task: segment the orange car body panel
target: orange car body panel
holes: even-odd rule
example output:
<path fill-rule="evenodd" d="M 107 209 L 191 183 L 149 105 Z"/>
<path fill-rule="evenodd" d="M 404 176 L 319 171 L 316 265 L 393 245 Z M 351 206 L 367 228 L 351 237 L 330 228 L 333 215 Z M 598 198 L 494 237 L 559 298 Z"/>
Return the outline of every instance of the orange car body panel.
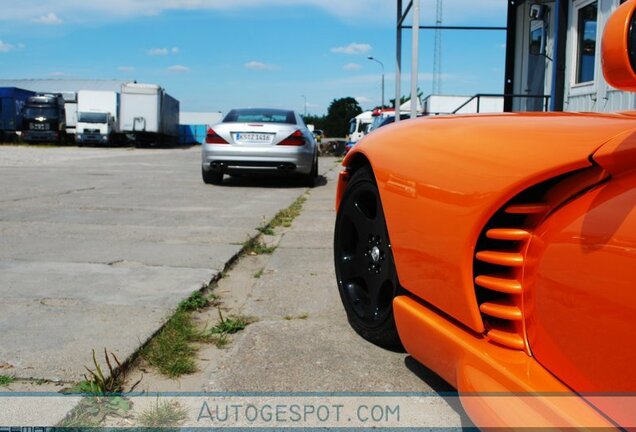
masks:
<path fill-rule="evenodd" d="M 475 424 L 482 428 L 506 427 L 531 428 L 541 427 L 560 428 L 584 427 L 589 428 L 613 428 L 613 424 L 542 367 L 537 361 L 523 352 L 504 348 L 490 342 L 467 329 L 449 322 L 446 317 L 407 296 L 397 296 L 393 303 L 400 336 L 408 352 L 433 370 L 458 390 L 463 407 Z"/>
<path fill-rule="evenodd" d="M 526 273 L 524 302 L 527 306 L 526 321 L 529 342 L 536 359 L 568 386 L 580 392 L 636 392 L 636 345 L 634 341 L 636 334 L 636 170 L 632 169 L 587 193 L 558 210 L 539 227 L 530 245 L 528 254 L 534 264 Z M 636 157 L 631 160 L 636 166 Z"/>
<path fill-rule="evenodd" d="M 378 184 L 401 286 L 479 334 L 485 330 L 477 305 L 473 280 L 474 245 L 483 227 L 493 213 L 518 192 L 532 185 L 567 172 L 591 166 L 590 156 L 613 137 L 636 129 L 636 117 L 628 114 L 563 114 L 551 113 L 439 117 L 418 119 L 379 129 L 362 140 L 346 157 L 343 163 L 347 167 L 361 154 L 370 160 Z"/>

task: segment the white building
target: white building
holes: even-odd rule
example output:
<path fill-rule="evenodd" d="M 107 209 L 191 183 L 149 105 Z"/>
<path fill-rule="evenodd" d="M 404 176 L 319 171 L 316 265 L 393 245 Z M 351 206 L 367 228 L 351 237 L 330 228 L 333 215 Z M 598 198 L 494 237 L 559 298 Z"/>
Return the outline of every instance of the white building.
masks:
<path fill-rule="evenodd" d="M 505 93 L 509 95 L 531 95 L 536 97 L 526 98 L 517 96 L 506 98 L 505 107 L 506 111 L 540 111 L 544 109 L 544 95 L 549 97 L 549 109 L 559 111 L 590 111 L 601 112 L 636 109 L 636 94 L 618 91 L 608 85 L 602 74 L 600 54 L 601 41 L 606 22 L 612 13 L 624 0 L 508 0 L 508 27 Z"/>

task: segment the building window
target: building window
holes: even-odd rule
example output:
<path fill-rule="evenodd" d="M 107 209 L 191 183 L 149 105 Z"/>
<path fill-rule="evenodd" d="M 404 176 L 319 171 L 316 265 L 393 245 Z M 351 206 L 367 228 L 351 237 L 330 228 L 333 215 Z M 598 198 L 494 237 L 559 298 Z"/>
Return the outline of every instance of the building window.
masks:
<path fill-rule="evenodd" d="M 595 71 L 597 40 L 597 25 L 598 3 L 596 1 L 578 9 L 578 23 L 577 27 L 578 35 L 578 42 L 576 78 L 576 84 L 594 81 L 595 75 Z"/>

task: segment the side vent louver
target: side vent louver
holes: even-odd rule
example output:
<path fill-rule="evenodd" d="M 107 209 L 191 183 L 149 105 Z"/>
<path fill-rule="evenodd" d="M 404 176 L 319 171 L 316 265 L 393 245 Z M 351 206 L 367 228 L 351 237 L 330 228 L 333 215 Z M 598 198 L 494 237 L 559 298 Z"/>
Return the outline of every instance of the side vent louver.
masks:
<path fill-rule="evenodd" d="M 491 341 L 512 349 L 530 351 L 525 335 L 523 301 L 523 274 L 527 259 L 526 252 L 534 230 L 543 219 L 557 207 L 577 194 L 592 187 L 608 177 L 599 167 L 592 167 L 543 182 L 522 192 L 501 208 L 490 220 L 483 230 L 477 243 L 474 264 L 474 280 L 479 309 L 486 328 L 486 335 Z"/>

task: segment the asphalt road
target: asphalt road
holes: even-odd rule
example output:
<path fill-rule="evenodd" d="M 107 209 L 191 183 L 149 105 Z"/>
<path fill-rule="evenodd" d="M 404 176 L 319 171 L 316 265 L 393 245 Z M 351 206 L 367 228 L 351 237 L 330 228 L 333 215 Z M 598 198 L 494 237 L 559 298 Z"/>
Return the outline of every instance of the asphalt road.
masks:
<path fill-rule="evenodd" d="M 156 150 L 19 147 L 1 146 L 0 151 L 0 346 L 0 374 L 73 383 L 84 378 L 84 365 L 91 365 L 91 350 L 107 348 L 124 360 L 157 330 L 181 299 L 211 280 L 240 249 L 243 242 L 281 209 L 290 205 L 307 188 L 277 180 L 227 179 L 224 187 L 205 186 L 200 180 L 199 148 Z"/>

